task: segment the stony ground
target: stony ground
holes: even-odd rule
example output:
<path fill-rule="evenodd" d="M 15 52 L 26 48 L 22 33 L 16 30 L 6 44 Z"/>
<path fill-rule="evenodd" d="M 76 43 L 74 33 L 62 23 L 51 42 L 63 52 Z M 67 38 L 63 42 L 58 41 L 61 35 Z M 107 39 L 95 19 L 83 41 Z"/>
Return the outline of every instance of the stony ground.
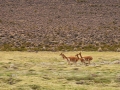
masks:
<path fill-rule="evenodd" d="M 60 50 L 65 49 L 61 46 L 65 46 L 67 47 L 64 48 L 69 50 L 68 46 L 71 46 L 71 48 L 80 50 L 81 49 L 85 49 L 87 46 L 92 47 L 96 47 L 91 49 L 92 50 L 93 50 L 104 45 L 106 50 L 111 50 L 111 47 L 105 46 L 106 44 L 114 46 L 114 50 L 115 50 L 120 47 L 120 19 L 119 15 L 120 11 L 120 4 L 119 0 L 104 0 L 106 1 L 100 0 L 48 0 L 21 0 L 23 1 L 17 0 L 0 0 L 0 49 L 3 50 L 21 50 L 19 49 L 28 50 L 34 48 L 38 50 L 54 50 L 52 49 Z"/>

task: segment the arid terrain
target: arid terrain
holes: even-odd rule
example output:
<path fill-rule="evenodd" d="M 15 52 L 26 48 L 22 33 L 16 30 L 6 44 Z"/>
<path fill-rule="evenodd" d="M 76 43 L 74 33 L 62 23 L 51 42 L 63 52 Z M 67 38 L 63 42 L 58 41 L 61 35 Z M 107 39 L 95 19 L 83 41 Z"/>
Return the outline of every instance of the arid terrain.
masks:
<path fill-rule="evenodd" d="M 120 49 L 120 1 L 118 0 L 0 0 L 0 50 L 99 50 L 97 49 L 101 48 L 104 50 L 109 50 L 116 51 L 119 47 Z"/>

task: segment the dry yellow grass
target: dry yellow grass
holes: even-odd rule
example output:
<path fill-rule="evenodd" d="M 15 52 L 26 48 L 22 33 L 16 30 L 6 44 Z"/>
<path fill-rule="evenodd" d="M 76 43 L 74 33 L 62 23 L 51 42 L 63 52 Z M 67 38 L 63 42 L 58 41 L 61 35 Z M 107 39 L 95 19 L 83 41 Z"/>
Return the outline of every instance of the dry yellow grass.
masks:
<path fill-rule="evenodd" d="M 62 59 L 62 57 L 58 55 L 62 52 L 50 52 L 45 51 L 36 53 L 34 52 L 20 52 L 14 51 L 16 52 L 0 52 L 0 90 L 119 90 L 120 88 L 120 67 L 119 69 L 120 61 L 120 53 L 118 52 L 82 52 L 83 57 L 84 56 L 90 55 L 94 58 L 89 66 L 82 65 L 80 61 L 77 62 L 77 66 L 75 65 L 67 65 L 67 61 Z M 80 52 L 73 51 L 70 52 L 63 52 L 66 56 L 73 56 Z"/>

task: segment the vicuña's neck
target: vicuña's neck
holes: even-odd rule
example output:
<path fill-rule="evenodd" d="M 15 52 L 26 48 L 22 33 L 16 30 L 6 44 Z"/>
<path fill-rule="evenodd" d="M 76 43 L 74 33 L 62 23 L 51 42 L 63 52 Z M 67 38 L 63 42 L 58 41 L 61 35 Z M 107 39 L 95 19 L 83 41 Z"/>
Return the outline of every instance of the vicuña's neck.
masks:
<path fill-rule="evenodd" d="M 77 56 L 76 54 L 77 58 L 79 58 L 78 54 Z"/>
<path fill-rule="evenodd" d="M 81 54 L 80 52 L 80 57 L 83 58 Z"/>
<path fill-rule="evenodd" d="M 63 53 L 62 56 L 63 58 L 67 58 Z"/>

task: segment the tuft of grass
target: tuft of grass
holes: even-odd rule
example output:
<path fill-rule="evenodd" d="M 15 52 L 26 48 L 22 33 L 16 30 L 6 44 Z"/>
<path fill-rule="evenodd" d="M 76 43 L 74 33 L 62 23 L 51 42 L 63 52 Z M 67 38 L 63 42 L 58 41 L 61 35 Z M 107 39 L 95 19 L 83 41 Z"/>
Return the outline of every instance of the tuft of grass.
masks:
<path fill-rule="evenodd" d="M 111 79 L 110 78 L 106 78 L 102 77 L 103 78 L 95 78 L 94 82 L 97 83 L 101 83 L 110 84 L 111 83 Z"/>
<path fill-rule="evenodd" d="M 67 77 L 65 78 L 69 81 L 73 80 L 77 81 L 84 80 L 94 80 L 94 78 L 90 76 L 69 76 L 71 77 Z"/>
<path fill-rule="evenodd" d="M 33 90 L 42 90 L 44 88 L 38 85 L 32 84 L 34 85 L 29 85 L 29 87 Z"/>
<path fill-rule="evenodd" d="M 50 80 L 51 80 L 51 78 L 47 76 L 43 76 L 43 79 Z"/>
<path fill-rule="evenodd" d="M 12 85 L 17 83 L 23 80 L 20 79 L 17 79 L 13 78 L 9 77 L 11 78 L 7 78 L 3 77 L 5 78 L 0 78 L 1 81 L 7 84 Z"/>
<path fill-rule="evenodd" d="M 113 80 L 117 83 L 120 83 L 120 75 L 119 77 L 117 77 Z"/>

